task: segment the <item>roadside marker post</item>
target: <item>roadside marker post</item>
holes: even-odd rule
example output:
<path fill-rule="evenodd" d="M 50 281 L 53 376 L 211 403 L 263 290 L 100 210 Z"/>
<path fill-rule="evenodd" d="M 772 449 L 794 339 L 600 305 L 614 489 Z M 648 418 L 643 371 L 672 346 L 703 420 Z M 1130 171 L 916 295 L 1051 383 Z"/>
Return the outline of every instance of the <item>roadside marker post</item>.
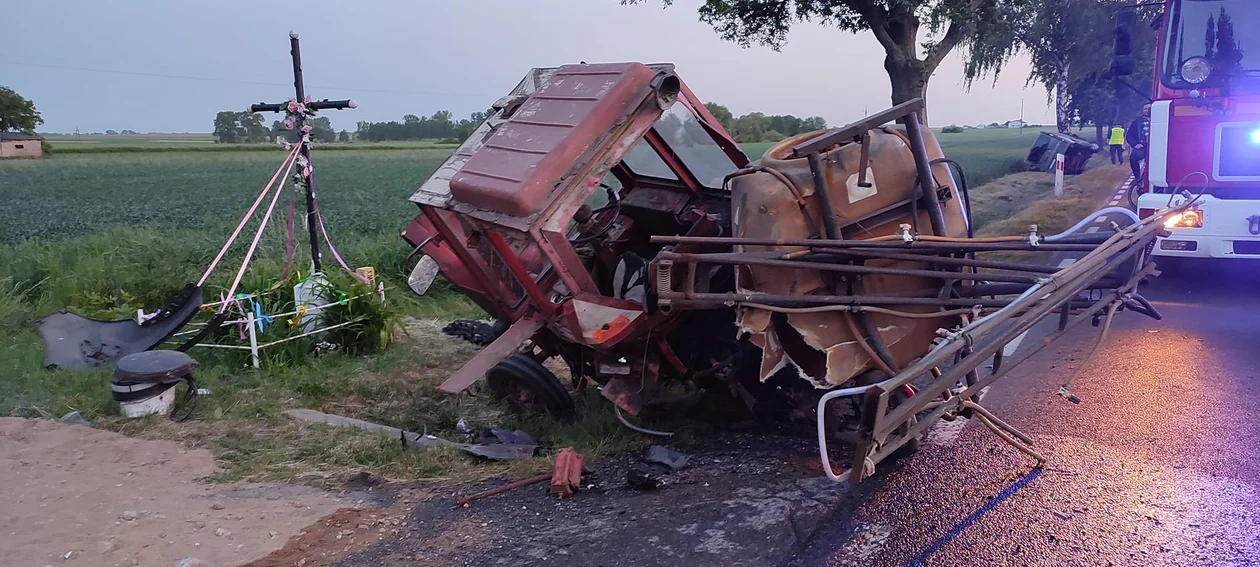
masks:
<path fill-rule="evenodd" d="M 1065 154 L 1059 153 L 1056 157 L 1056 167 L 1054 191 L 1055 197 L 1062 197 L 1064 192 L 1064 178 Z"/>

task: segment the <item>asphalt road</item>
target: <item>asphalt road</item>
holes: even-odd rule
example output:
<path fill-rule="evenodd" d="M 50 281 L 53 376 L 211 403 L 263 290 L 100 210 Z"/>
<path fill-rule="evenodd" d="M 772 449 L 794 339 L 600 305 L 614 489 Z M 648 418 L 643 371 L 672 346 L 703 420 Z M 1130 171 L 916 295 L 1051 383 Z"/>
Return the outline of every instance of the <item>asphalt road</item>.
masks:
<path fill-rule="evenodd" d="M 1164 314 L 1161 322 L 1131 312 L 1118 315 L 1106 345 L 1072 390 L 1083 400 L 1075 406 L 1055 393 L 1093 346 L 1098 330 L 1088 326 L 1052 345 L 994 385 L 984 405 L 1031 436 L 1049 461 L 1043 469 L 977 424 L 961 420 L 934 428 L 920 453 L 883 474 L 834 513 L 787 565 L 799 566 L 883 565 L 1206 565 L 1215 566 L 1260 565 L 1260 264 L 1190 263 L 1144 286 L 1141 291 Z M 1035 329 L 1024 341 L 1037 340 Z"/>

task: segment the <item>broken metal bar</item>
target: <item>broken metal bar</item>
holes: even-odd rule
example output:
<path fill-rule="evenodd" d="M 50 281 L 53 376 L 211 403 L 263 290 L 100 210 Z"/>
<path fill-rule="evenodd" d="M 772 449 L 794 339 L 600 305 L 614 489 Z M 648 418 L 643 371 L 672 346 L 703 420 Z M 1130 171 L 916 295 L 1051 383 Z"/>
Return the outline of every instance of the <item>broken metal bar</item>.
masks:
<path fill-rule="evenodd" d="M 818 247 L 854 249 L 889 249 L 945 251 L 1018 251 L 1041 252 L 1090 252 L 1098 249 L 1098 244 L 1040 244 L 1034 247 L 1025 240 L 1012 240 L 1008 242 L 968 242 L 966 238 L 946 242 L 918 240 L 909 243 L 898 240 L 832 240 L 810 239 L 767 239 L 728 237 L 697 237 L 662 235 L 653 235 L 650 242 L 658 244 L 702 244 L 735 246 Z"/>
<path fill-rule="evenodd" d="M 1063 268 L 1037 264 L 1029 264 L 962 258 L 958 258 L 920 254 L 876 252 L 848 249 L 825 248 L 819 247 L 813 251 L 822 254 L 831 254 L 868 259 L 880 259 L 918 262 L 965 267 L 985 268 L 1003 270 L 1053 274 Z"/>
<path fill-rule="evenodd" d="M 801 143 L 793 147 L 794 156 L 799 158 L 854 139 L 863 133 L 894 121 L 910 113 L 917 112 L 925 106 L 922 98 L 915 98 L 876 114 L 870 116 L 842 127 L 833 129 L 822 135 Z"/>
<path fill-rule="evenodd" d="M 1055 289 L 1042 298 L 1035 294 L 1011 303 L 1012 307 L 1021 304 L 1031 304 L 1024 313 L 1011 319 L 1017 323 L 987 336 L 988 329 L 1006 320 L 989 321 L 969 333 L 983 338 L 974 344 L 975 354 L 964 361 L 976 361 L 971 365 L 967 362 L 958 363 L 941 377 L 919 391 L 930 400 L 946 390 L 974 367 L 981 364 L 1016 336 L 1032 327 L 1048 314 L 1060 307 L 1061 302 L 1070 300 L 1087 287 L 1091 275 L 1102 276 L 1101 267 L 1093 266 L 1102 260 L 1102 266 L 1123 261 L 1140 252 L 1143 248 L 1130 241 L 1119 254 L 1097 256 L 1077 263 L 1064 270 L 1070 275 L 1055 282 Z M 937 365 L 972 342 L 953 340 L 901 372 L 899 376 L 891 378 L 882 384 L 885 390 L 894 390 L 924 374 L 927 368 Z M 887 415 L 873 433 L 873 438 L 878 441 L 883 439 L 915 412 L 915 403 L 904 403 Z M 1138 232 L 1149 238 L 1154 238 L 1154 226 Z M 1107 248 L 1117 247 L 1124 242 L 1118 241 Z M 1075 269 L 1079 264 L 1089 268 Z"/>
<path fill-rule="evenodd" d="M 763 266 L 790 269 L 804 269 L 856 274 L 877 274 L 926 278 L 1027 283 L 1035 283 L 1043 278 L 1037 276 L 1014 274 L 968 274 L 956 272 L 876 267 L 858 265 L 772 259 L 737 253 L 693 254 L 689 253 L 661 252 L 656 258 L 678 261 L 711 264 Z"/>
<path fill-rule="evenodd" d="M 909 113 L 904 116 L 904 123 L 918 174 L 919 184 L 928 203 L 927 211 L 934 236 L 947 236 L 944 218 L 939 199 L 936 192 L 937 185 L 931 170 L 930 159 L 927 154 L 926 147 L 917 111 Z"/>
<path fill-rule="evenodd" d="M 815 193 L 820 204 L 825 235 L 829 239 L 839 239 L 841 235 L 838 225 L 837 216 L 830 199 L 829 186 L 826 177 L 826 173 L 821 164 L 821 160 L 817 151 L 809 154 L 807 159 L 815 187 Z"/>

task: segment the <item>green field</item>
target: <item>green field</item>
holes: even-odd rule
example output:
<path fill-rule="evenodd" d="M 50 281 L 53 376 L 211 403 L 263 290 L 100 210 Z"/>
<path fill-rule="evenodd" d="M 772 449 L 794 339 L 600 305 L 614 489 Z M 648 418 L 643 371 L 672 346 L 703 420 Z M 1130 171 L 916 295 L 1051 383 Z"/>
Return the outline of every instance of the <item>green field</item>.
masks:
<path fill-rule="evenodd" d="M 76 409 L 100 427 L 203 445 L 214 450 L 224 472 L 218 478 L 296 478 L 311 470 L 348 473 L 365 469 L 389 476 L 415 478 L 478 476 L 496 472 L 525 477 L 550 467 L 546 457 L 494 470 L 454 454 L 407 452 L 376 438 L 301 428 L 281 415 L 287 407 L 314 407 L 406 428 L 453 436 L 457 418 L 483 416 L 485 426 L 520 424 L 550 447 L 573 445 L 589 457 L 627 448 L 637 437 L 626 435 L 597 394 L 579 401 L 579 425 L 565 427 L 550 421 L 512 422 L 480 401 L 435 395 L 433 388 L 471 352 L 471 348 L 443 354 L 458 342 L 436 340 L 437 326 L 376 356 L 356 357 L 339 354 L 268 359 L 262 372 L 246 368 L 242 359 L 194 348 L 200 381 L 215 394 L 201 402 L 195 419 L 177 428 L 166 420 L 126 420 L 119 417 L 106 385 L 107 372 L 44 371 L 40 366 L 43 348 L 31 321 L 61 308 L 100 318 L 131 317 L 138 308 L 161 308 L 186 281 L 195 281 L 285 154 L 273 145 L 239 146 L 216 144 L 204 134 L 51 138 L 54 151 L 51 158 L 0 161 L 0 353 L 0 415 L 56 417 Z M 417 208 L 406 199 L 451 151 L 425 141 L 393 144 L 327 144 L 314 149 L 316 186 L 333 241 L 350 266 L 374 266 L 388 287 L 388 311 L 443 321 L 480 314 L 475 306 L 440 282 L 421 300 L 406 291 L 403 261 L 408 250 L 398 233 Z M 1004 174 L 1017 171 L 1037 131 L 979 130 L 938 136 L 947 154 L 964 164 L 973 189 Z M 277 281 L 284 263 L 286 196 L 266 234 L 242 290 L 263 290 Z M 252 233 L 247 231 L 206 286 L 211 298 L 227 286 Z M 307 271 L 300 215 L 295 268 Z M 745 152 L 758 158 L 770 144 L 749 144 Z M 327 270 L 334 261 L 325 251 Z"/>
<path fill-rule="evenodd" d="M 268 145 L 238 146 L 216 144 L 206 135 L 156 135 L 152 136 L 77 136 L 67 141 L 52 139 L 57 152 L 51 159 L 0 162 L 0 225 L 5 227 L 0 243 L 13 244 L 25 238 L 56 239 L 91 233 L 114 225 L 159 230 L 182 228 L 223 230 L 235 221 L 282 158 L 282 149 Z M 389 144 L 330 144 L 315 149 L 316 181 L 324 211 L 334 236 L 395 233 L 415 211 L 404 199 L 442 162 L 450 149 L 433 147 L 432 142 L 404 142 Z M 959 134 L 937 134 L 947 156 L 962 162 L 972 188 L 1025 168 L 1021 162 L 1038 131 L 1030 130 L 974 130 Z M 94 150 L 88 155 L 61 155 L 60 150 L 75 143 Z M 746 144 L 745 152 L 755 160 L 771 143 Z M 172 146 L 216 150 L 211 153 L 167 150 Z"/>

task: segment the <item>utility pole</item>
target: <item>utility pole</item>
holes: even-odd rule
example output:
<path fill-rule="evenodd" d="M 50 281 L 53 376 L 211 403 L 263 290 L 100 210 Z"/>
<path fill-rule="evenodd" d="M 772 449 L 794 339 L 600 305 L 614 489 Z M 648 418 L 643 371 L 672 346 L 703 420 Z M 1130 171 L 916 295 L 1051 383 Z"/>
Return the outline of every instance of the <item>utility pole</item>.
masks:
<path fill-rule="evenodd" d="M 302 132 L 307 116 L 305 112 L 299 111 L 295 113 L 290 112 L 290 102 L 283 103 L 260 103 L 251 105 L 250 112 L 289 112 L 294 118 L 292 128 L 299 133 L 300 155 L 308 166 L 300 170 L 304 178 L 308 233 L 314 273 L 322 274 L 322 266 L 318 235 L 318 225 L 315 188 L 313 182 L 313 169 L 310 165 L 310 149 L 308 133 Z M 296 101 L 300 108 L 315 111 L 326 109 L 337 109 L 356 108 L 357 104 L 350 99 L 331 101 L 326 99 L 318 101 L 307 102 L 304 86 L 298 34 L 291 31 L 289 35 L 291 46 L 291 53 Z"/>

